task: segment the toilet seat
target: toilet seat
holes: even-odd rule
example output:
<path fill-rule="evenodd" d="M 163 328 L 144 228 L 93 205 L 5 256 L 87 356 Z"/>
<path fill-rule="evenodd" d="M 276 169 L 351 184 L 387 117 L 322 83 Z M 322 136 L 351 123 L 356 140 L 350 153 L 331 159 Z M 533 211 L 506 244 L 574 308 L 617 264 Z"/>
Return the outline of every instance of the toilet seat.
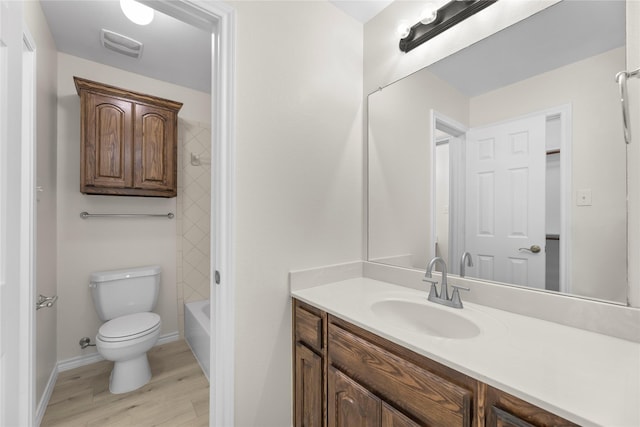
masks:
<path fill-rule="evenodd" d="M 160 317 L 157 313 L 143 312 L 118 317 L 111 320 L 102 325 L 99 329 L 97 338 L 104 342 L 116 342 L 127 341 L 142 337 L 156 332 L 160 327 Z"/>

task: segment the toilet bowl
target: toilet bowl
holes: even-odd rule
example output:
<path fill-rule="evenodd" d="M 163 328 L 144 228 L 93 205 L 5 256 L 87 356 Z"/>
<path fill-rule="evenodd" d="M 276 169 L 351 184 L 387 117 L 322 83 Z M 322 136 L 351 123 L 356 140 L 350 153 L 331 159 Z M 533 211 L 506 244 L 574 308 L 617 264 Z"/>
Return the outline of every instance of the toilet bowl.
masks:
<path fill-rule="evenodd" d="M 143 312 L 116 317 L 101 326 L 96 337 L 96 344 L 98 352 L 107 360 L 113 361 L 114 365 L 110 378 L 109 389 L 111 393 L 118 394 L 132 391 L 146 384 L 151 379 L 151 373 L 146 352 L 155 345 L 159 337 L 161 321 L 159 315 L 149 312 Z"/>

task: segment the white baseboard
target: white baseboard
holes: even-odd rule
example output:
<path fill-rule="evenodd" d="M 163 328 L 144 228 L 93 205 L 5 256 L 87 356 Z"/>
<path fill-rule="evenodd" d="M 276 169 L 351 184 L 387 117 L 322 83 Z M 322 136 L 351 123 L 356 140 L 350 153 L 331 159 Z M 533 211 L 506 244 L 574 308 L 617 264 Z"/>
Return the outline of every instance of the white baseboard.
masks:
<path fill-rule="evenodd" d="M 57 363 L 58 372 L 61 372 L 98 362 L 104 360 L 102 356 L 99 353 L 96 352 L 79 356 L 64 360 Z M 175 331 L 167 334 L 161 335 L 158 339 L 156 346 L 179 340 L 180 339 L 179 332 Z"/>
<path fill-rule="evenodd" d="M 40 426 L 52 394 L 54 389 L 58 374 L 58 365 L 56 364 L 52 371 L 41 398 L 37 406 L 35 417 L 35 425 Z"/>
<path fill-rule="evenodd" d="M 58 362 L 57 364 L 58 372 L 62 372 L 84 366 L 104 360 L 102 356 L 99 353 L 95 352 L 89 354 L 78 356 Z"/>
<path fill-rule="evenodd" d="M 160 336 L 156 345 L 161 345 L 176 341 L 180 339 L 180 335 L 178 331 L 176 331 Z"/>

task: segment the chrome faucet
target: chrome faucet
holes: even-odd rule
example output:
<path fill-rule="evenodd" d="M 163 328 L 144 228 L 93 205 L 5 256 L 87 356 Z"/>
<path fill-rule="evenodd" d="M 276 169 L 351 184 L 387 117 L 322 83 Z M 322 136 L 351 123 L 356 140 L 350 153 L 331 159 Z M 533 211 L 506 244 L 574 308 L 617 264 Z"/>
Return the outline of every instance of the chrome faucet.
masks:
<path fill-rule="evenodd" d="M 464 251 L 461 257 L 460 264 L 460 277 L 463 278 L 465 277 L 465 260 L 466 262 L 466 266 L 473 267 L 473 263 L 471 254 L 468 251 Z"/>
<path fill-rule="evenodd" d="M 449 298 L 447 280 L 447 270 L 445 261 L 440 257 L 434 257 L 429 263 L 423 281 L 431 283 L 430 291 L 428 297 L 429 301 L 455 308 L 463 308 L 458 289 L 468 290 L 470 289 L 458 286 L 451 286 L 455 289 Z M 432 270 L 437 263 L 440 263 L 442 268 L 442 276 L 440 293 L 439 294 L 436 287 L 437 281 L 431 280 L 432 276 Z"/>

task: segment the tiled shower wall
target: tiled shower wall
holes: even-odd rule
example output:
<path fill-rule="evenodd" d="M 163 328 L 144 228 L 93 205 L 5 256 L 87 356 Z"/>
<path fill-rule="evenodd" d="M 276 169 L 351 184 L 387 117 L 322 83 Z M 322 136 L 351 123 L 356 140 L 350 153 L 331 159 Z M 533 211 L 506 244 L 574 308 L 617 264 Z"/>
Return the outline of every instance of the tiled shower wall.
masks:
<path fill-rule="evenodd" d="M 211 130 L 209 124 L 179 119 L 178 172 L 177 218 L 177 292 L 178 316 L 180 335 L 184 336 L 184 303 L 198 300 L 209 299 L 210 240 L 211 172 Z M 197 157 L 192 160 L 192 154 Z"/>

